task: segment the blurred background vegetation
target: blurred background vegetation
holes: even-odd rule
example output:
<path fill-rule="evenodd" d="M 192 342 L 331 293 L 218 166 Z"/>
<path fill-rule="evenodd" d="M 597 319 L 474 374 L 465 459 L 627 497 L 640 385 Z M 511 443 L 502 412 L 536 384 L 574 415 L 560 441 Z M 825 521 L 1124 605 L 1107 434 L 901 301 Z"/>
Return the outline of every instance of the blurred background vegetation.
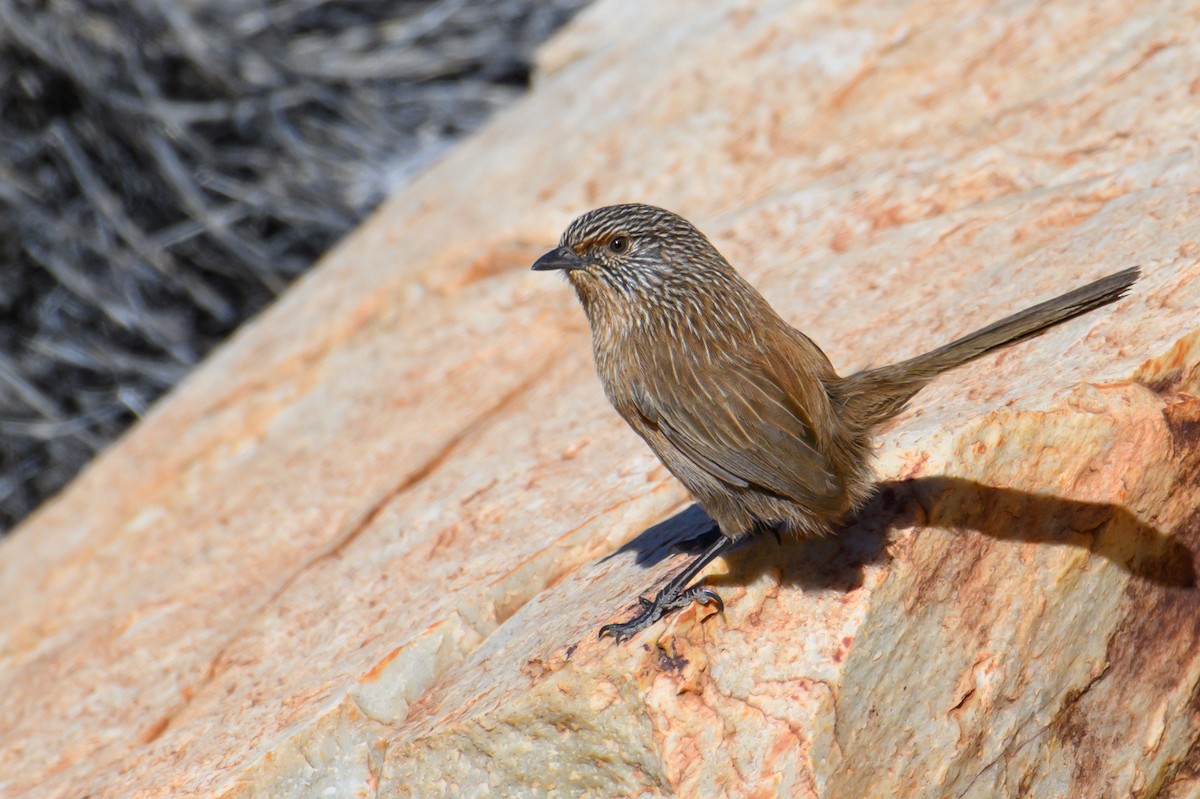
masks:
<path fill-rule="evenodd" d="M 0 0 L 0 384 L 0 535 L 61 487 L 246 318 L 256 313 L 382 200 L 527 87 L 534 47 L 570 18 L 587 0 L 441 0 L 437 2 L 380 2 L 366 0 Z"/>

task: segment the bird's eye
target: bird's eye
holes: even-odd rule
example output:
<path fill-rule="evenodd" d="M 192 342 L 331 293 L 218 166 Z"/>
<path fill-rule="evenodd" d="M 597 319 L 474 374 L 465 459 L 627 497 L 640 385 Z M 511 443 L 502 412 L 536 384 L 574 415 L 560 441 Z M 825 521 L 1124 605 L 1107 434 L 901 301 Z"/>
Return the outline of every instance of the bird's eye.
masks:
<path fill-rule="evenodd" d="M 614 253 L 619 254 L 626 252 L 629 246 L 629 238 L 622 236 L 616 236 L 609 241 L 608 246 L 609 250 Z"/>

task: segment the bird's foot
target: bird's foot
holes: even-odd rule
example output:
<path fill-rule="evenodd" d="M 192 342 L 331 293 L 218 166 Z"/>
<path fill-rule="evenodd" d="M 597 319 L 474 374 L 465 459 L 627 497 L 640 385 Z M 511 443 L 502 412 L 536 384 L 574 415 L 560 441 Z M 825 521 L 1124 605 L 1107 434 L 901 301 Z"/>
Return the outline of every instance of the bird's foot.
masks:
<path fill-rule="evenodd" d="M 642 597 L 638 597 L 642 610 L 640 614 L 626 622 L 607 624 L 600 629 L 599 636 L 612 635 L 616 642 L 620 643 L 631 638 L 637 633 L 653 624 L 669 613 L 689 606 L 694 601 L 704 604 L 714 603 L 719 613 L 724 611 L 723 601 L 715 591 L 703 586 L 680 589 L 668 584 L 652 601 Z"/>

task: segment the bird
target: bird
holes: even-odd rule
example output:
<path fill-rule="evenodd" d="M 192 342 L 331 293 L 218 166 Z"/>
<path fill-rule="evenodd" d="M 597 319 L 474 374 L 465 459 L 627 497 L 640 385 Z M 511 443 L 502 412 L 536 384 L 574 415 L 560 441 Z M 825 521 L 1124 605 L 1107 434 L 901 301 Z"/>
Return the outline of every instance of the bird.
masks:
<path fill-rule="evenodd" d="M 1009 316 L 916 357 L 841 377 L 816 342 L 786 322 L 695 226 L 675 213 L 647 204 L 631 203 L 600 207 L 578 216 L 564 231 L 557 246 L 536 260 L 532 270 L 563 272 L 580 301 L 589 324 L 596 370 L 608 401 L 717 524 L 720 535 L 667 582 L 652 600 L 639 595 L 640 613 L 626 621 L 604 625 L 599 632 L 621 643 L 674 611 L 698 601 L 725 610 L 719 594 L 702 584 L 689 585 L 705 567 L 741 539 L 766 532 L 804 537 L 825 535 L 863 506 L 874 490 L 872 463 L 874 431 L 903 411 L 915 394 L 938 375 L 1122 298 L 1140 276 L 1139 267 L 1130 267 Z"/>

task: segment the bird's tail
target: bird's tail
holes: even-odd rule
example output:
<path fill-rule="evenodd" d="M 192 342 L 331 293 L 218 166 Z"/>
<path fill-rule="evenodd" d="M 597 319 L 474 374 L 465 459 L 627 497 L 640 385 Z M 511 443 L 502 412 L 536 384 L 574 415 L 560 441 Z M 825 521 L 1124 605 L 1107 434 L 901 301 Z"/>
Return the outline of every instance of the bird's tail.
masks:
<path fill-rule="evenodd" d="M 872 427 L 900 413 L 913 395 L 939 374 L 976 359 L 990 352 L 1038 335 L 1052 327 L 1115 301 L 1124 296 L 1141 273 L 1137 266 L 1116 273 L 1012 315 L 929 352 L 895 364 L 863 371 L 840 379 L 829 387 L 832 393 L 841 400 L 843 413 Z"/>

